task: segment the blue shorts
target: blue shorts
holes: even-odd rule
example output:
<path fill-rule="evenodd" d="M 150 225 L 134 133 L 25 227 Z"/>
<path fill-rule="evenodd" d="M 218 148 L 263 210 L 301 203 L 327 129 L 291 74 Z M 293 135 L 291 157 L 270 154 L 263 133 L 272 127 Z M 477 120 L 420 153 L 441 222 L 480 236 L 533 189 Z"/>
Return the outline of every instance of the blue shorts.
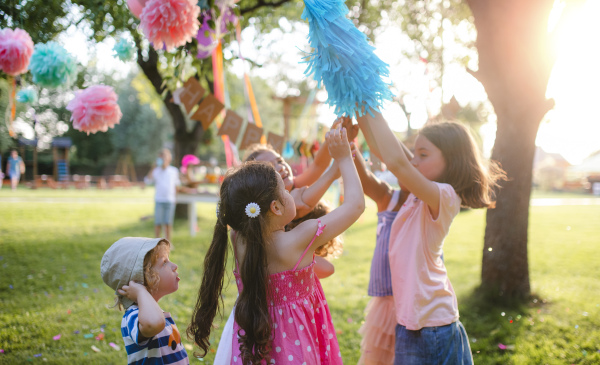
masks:
<path fill-rule="evenodd" d="M 175 202 L 155 202 L 155 225 L 173 225 L 175 210 Z"/>
<path fill-rule="evenodd" d="M 395 364 L 410 365 L 472 365 L 473 361 L 468 337 L 463 325 L 459 320 L 453 323 L 445 326 L 431 327 L 425 327 L 419 330 L 414 331 L 405 329 L 406 327 L 398 324 L 396 325 Z"/>

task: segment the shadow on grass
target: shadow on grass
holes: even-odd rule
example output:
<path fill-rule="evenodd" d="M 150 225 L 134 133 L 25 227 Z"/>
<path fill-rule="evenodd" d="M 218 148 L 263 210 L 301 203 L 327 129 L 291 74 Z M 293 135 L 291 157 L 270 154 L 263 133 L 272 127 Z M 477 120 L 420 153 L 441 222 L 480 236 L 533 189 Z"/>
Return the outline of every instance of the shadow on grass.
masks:
<path fill-rule="evenodd" d="M 533 324 L 531 313 L 534 307 L 540 307 L 548 304 L 533 294 L 528 300 L 513 300 L 489 296 L 489 291 L 476 287 L 469 296 L 461 298 L 460 308 L 460 319 L 468 332 L 474 363 L 497 364 L 513 364 L 511 357 L 519 339 Z"/>

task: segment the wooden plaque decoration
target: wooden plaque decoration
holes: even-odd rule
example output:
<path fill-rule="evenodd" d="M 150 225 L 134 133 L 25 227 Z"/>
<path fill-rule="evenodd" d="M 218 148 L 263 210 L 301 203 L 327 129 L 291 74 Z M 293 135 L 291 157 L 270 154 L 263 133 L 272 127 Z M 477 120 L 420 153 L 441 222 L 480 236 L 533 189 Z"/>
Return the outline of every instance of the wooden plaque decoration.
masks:
<path fill-rule="evenodd" d="M 194 114 L 191 117 L 192 120 L 200 121 L 204 130 L 208 128 L 218 114 L 225 106 L 211 94 L 205 97 Z"/>
<path fill-rule="evenodd" d="M 268 141 L 267 143 L 271 145 L 279 154 L 281 154 L 284 146 L 284 137 L 270 132 L 268 134 Z"/>
<path fill-rule="evenodd" d="M 200 84 L 194 77 L 190 77 L 185 83 L 181 92 L 179 98 L 184 105 L 187 113 L 189 113 L 192 109 L 201 99 L 204 95 L 205 91 Z"/>
<path fill-rule="evenodd" d="M 251 145 L 256 143 L 260 143 L 262 135 L 263 129 L 259 127 L 252 123 L 248 123 L 239 149 L 243 150 Z"/>
<path fill-rule="evenodd" d="M 234 144 L 237 139 L 243 123 L 243 118 L 238 115 L 238 114 L 231 110 L 227 110 L 226 115 L 222 124 L 218 131 L 218 135 L 228 135 Z"/>

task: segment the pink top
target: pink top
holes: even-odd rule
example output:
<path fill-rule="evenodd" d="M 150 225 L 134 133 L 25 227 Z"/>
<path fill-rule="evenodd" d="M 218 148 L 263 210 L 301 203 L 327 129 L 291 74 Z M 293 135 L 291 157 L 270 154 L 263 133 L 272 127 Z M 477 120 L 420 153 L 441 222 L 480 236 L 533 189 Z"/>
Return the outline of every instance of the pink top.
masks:
<path fill-rule="evenodd" d="M 410 194 L 406 202 L 401 208 L 391 227 L 389 256 L 392 278 L 392 286 L 396 312 L 397 322 L 410 330 L 418 330 L 422 328 L 447 325 L 458 320 L 459 316 L 456 296 L 447 274 L 446 268 L 441 258 L 443 245 L 453 219 L 459 213 L 461 200 L 449 184 L 436 183 L 440 192 L 440 205 L 438 218 L 434 220 L 426 203 Z"/>
<path fill-rule="evenodd" d="M 310 248 L 316 237 L 320 235 L 325 227 L 318 221 L 318 230 L 293 269 L 278 273 L 269 275 L 269 286 L 271 294 L 269 309 L 273 328 L 272 339 L 271 364 L 298 364 L 325 365 L 342 364 L 342 359 L 328 305 L 318 278 L 314 272 L 314 254 L 312 263 L 305 267 L 298 270 L 298 266 Z M 234 322 L 231 365 L 242 365 L 237 334 L 241 330 L 238 324 Z M 237 268 L 237 259 L 234 273 L 239 292 L 243 292 L 243 284 Z"/>

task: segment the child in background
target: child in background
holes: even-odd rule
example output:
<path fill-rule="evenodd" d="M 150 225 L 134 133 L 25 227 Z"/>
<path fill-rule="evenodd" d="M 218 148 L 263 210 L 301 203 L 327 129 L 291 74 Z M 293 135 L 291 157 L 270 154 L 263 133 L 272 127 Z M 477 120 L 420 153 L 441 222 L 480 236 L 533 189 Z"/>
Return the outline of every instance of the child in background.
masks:
<path fill-rule="evenodd" d="M 240 294 L 236 303 L 232 363 L 240 361 L 244 364 L 274 363 L 341 364 L 342 360 L 328 307 L 318 279 L 314 273 L 314 250 L 344 231 L 359 218 L 364 209 L 364 197 L 352 159 L 345 131 L 333 130 L 327 136 L 331 156 L 337 160 L 344 180 L 347 199 L 342 205 L 319 220 L 307 220 L 290 231 L 284 229 L 296 216 L 294 200 L 284 186 L 283 180 L 273 167 L 265 163 L 250 162 L 229 173 L 222 184 L 217 222 L 212 243 L 205 257 L 203 278 L 188 333 L 205 355 L 210 345 L 209 340 L 214 318 L 218 309 L 223 283 L 227 251 L 227 226 L 231 226 L 238 234 L 233 246 L 236 265 L 234 273 Z"/>
<path fill-rule="evenodd" d="M 297 214 L 295 219 L 298 219 L 310 212 L 320 200 L 327 190 L 333 181 L 339 177 L 339 173 L 336 166 L 329 166 L 331 161 L 331 157 L 328 152 L 327 141 L 325 141 L 315 155 L 313 162 L 299 176 L 294 176 L 291 168 L 284 158 L 280 155 L 269 145 L 256 144 L 249 147 L 245 153 L 244 161 L 259 161 L 268 162 L 274 166 L 276 170 L 282 177 L 286 190 L 290 192 L 295 201 Z M 348 141 L 352 141 L 358 133 L 358 126 L 354 126 L 350 123 L 347 130 Z M 332 124 L 331 131 L 341 127 L 343 119 L 339 118 Z"/>
<path fill-rule="evenodd" d="M 178 169 L 170 165 L 172 158 L 171 152 L 165 148 L 160 153 L 156 161 L 156 165 L 149 173 L 144 180 L 146 184 L 150 184 L 154 183 L 155 187 L 155 235 L 157 238 L 161 236 L 161 227 L 164 226 L 166 239 L 170 240 L 174 220 L 176 200 L 176 192 L 180 189 L 181 183 L 179 177 L 179 173 Z"/>
<path fill-rule="evenodd" d="M 13 149 L 11 152 L 10 156 L 7 160 L 7 171 L 10 177 L 12 191 L 16 190 L 20 180 L 21 174 L 25 172 L 25 165 L 22 159 L 18 154 L 17 150 Z"/>
<path fill-rule="evenodd" d="M 170 243 L 167 239 L 155 238 L 125 237 L 114 243 L 105 253 L 101 262 L 101 275 L 104 282 L 115 291 L 118 308 L 126 310 L 121 323 L 121 331 L 127 353 L 128 364 L 189 364 L 187 353 L 182 345 L 180 333 L 169 312 L 164 312 L 157 303 L 161 298 L 178 290 L 178 280 L 177 265 L 169 260 Z"/>
<path fill-rule="evenodd" d="M 493 207 L 493 189 L 505 173 L 493 162 L 486 168 L 482 163 L 478 149 L 466 128 L 458 123 L 442 123 L 430 125 L 423 128 L 416 139 L 414 156 L 411 160 L 379 111 L 371 110 L 374 115 L 367 113 L 357 120 L 371 150 L 411 193 L 400 209 L 391 227 L 389 246 L 389 258 L 397 323 L 394 364 L 472 364 L 472 356 L 466 331 L 459 320 L 457 300 L 442 259 L 443 245 L 453 219 L 459 212 L 461 206 L 473 208 Z"/>
<path fill-rule="evenodd" d="M 394 364 L 396 315 L 394 306 L 389 259 L 389 241 L 391 226 L 400 208 L 406 200 L 409 194 L 406 189 L 395 190 L 387 183 L 379 179 L 368 169 L 360 151 L 353 145 L 353 155 L 358 174 L 360 178 L 364 193 L 376 203 L 378 220 L 376 235 L 376 245 L 371 265 L 368 291 L 368 295 L 372 297 L 365 310 L 366 315 L 365 320 L 359 331 L 363 338 L 361 342 L 361 355 L 358 364 L 373 365 L 389 365 Z"/>

